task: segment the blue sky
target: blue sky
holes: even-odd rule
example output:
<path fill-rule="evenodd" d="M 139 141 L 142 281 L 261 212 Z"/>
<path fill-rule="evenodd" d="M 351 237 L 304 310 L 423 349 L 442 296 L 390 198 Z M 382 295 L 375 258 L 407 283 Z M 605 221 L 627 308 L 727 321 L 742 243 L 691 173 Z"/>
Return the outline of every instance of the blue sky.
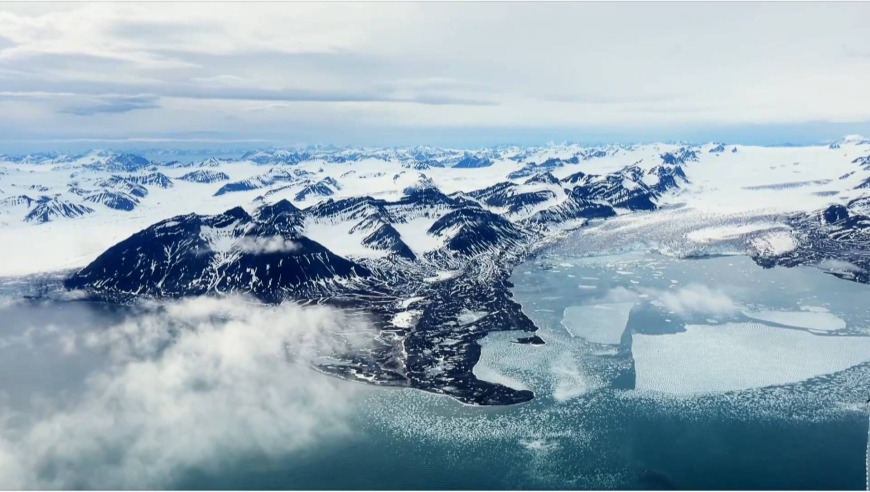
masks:
<path fill-rule="evenodd" d="M 472 146 L 505 143 L 535 144 L 566 140 L 579 141 L 720 140 L 747 143 L 805 143 L 829 140 L 846 133 L 870 133 L 870 101 L 865 82 L 870 79 L 870 33 L 861 22 L 870 17 L 870 3 L 620 3 L 218 3 L 75 3 L 3 4 L 0 9 L 0 147 L 4 151 L 42 148 L 215 145 L 249 146 L 318 143 L 384 146 L 418 144 Z"/>

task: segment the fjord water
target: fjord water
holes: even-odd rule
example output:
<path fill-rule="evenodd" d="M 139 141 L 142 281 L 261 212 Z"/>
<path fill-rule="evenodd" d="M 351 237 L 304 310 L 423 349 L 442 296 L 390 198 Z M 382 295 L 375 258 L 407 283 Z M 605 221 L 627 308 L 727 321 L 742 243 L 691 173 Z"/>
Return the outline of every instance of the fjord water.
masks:
<path fill-rule="evenodd" d="M 634 488 L 864 489 L 868 428 L 865 400 L 870 394 L 870 358 L 867 303 L 870 287 L 831 277 L 811 268 L 762 270 L 744 256 L 682 260 L 646 253 L 585 257 L 563 248 L 553 248 L 517 267 L 512 277 L 514 297 L 537 325 L 545 346 L 514 344 L 518 332 L 488 334 L 475 373 L 481 378 L 535 391 L 535 401 L 510 407 L 473 407 L 421 391 L 377 388 L 354 383 L 335 383 L 355 394 L 343 415 L 342 430 L 297 448 L 237 449 L 232 440 L 216 439 L 209 457 L 175 472 L 163 486 L 187 488 L 340 488 L 344 489 L 455 488 Z M 125 317 L 122 308 L 78 302 L 17 304 L 4 307 L 0 349 L 3 406 L 19 415 L 32 410 L 37 395 L 71 394 L 84 388 L 83 379 L 107 360 L 101 352 L 68 352 L 48 339 L 62 339 L 62 330 L 96 331 Z M 14 446 L 19 435 L 6 429 L 1 437 Z M 715 344 L 704 343 L 706 336 L 715 336 Z M 23 329 L 40 325 L 44 331 Z M 172 419 L 156 413 L 153 419 Z"/>

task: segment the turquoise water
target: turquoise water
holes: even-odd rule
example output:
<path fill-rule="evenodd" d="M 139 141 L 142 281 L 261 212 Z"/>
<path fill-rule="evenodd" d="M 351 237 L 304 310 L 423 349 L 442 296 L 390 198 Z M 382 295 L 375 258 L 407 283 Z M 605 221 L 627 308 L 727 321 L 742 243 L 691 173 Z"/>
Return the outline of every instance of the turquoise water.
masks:
<path fill-rule="evenodd" d="M 680 260 L 644 253 L 584 258 L 557 248 L 519 266 L 512 276 L 515 297 L 539 327 L 546 346 L 512 344 L 518 333 L 495 333 L 484 339 L 482 358 L 475 371 L 481 377 L 534 390 L 537 399 L 521 406 L 489 408 L 465 406 L 448 398 L 411 390 L 384 389 L 343 382 L 336 384 L 354 394 L 343 413 L 343 428 L 303 447 L 284 450 L 279 446 L 241 453 L 227 440 L 216 440 L 214 453 L 177 471 L 162 486 L 183 488 L 424 489 L 562 489 L 566 488 L 695 489 L 864 489 L 865 483 L 868 423 L 865 401 L 870 391 L 870 363 L 849 364 L 857 356 L 832 345 L 848 339 L 853 348 L 866 342 L 870 324 L 864 304 L 870 289 L 805 268 L 762 270 L 744 256 Z M 33 392 L 75 392 L 85 377 L 106 361 L 100 352 L 61 353 L 31 333 L 28 352 L 13 343 L 0 344 L 0 386 L 6 394 L 4 405 L 26 411 Z M 93 331 L 124 316 L 116 309 L 81 303 L 59 303 L 50 307 L 21 305 L 3 308 L 2 341 L 22 335 L 18 327 L 32 324 Z M 758 320 L 757 316 L 768 311 L 812 314 L 775 318 L 787 324 Z M 827 369 L 849 366 L 805 378 L 791 366 Z M 780 353 L 780 364 L 768 364 L 751 353 Z M 715 347 L 703 343 L 705 332 L 717 335 Z M 736 380 L 724 376 L 733 373 L 745 374 Z"/>

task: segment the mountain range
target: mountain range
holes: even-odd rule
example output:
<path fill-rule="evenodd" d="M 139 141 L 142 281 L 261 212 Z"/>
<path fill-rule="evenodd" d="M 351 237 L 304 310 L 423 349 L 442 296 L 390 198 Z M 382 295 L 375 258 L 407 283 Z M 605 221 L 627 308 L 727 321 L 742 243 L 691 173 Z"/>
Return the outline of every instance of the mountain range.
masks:
<path fill-rule="evenodd" d="M 369 313 L 381 333 L 369 351 L 341 359 L 325 358 L 316 364 L 317 370 L 370 383 L 414 387 L 480 405 L 521 403 L 534 397 L 533 393 L 477 379 L 472 370 L 480 355 L 479 339 L 494 331 L 533 332 L 537 329 L 511 297 L 508 277 L 516 263 L 579 229 L 613 218 L 679 209 L 691 210 L 711 224 L 719 217 L 776 216 L 778 227 L 746 235 L 745 250 L 761 267 L 813 265 L 849 281 L 870 282 L 870 194 L 870 142 L 851 138 L 831 144 L 804 148 L 771 148 L 721 144 L 679 145 L 504 147 L 474 151 L 435 148 L 254 150 L 233 159 L 210 158 L 196 162 L 152 161 L 140 155 L 97 151 L 75 156 L 55 154 L 0 156 L 0 220 L 23 241 L 44 234 L 71 237 L 79 227 L 107 231 L 98 248 L 75 254 L 57 245 L 69 271 L 64 286 L 112 302 L 208 295 L 247 294 L 267 303 L 326 303 Z M 518 343 L 542 343 L 529 333 L 516 339 Z"/>

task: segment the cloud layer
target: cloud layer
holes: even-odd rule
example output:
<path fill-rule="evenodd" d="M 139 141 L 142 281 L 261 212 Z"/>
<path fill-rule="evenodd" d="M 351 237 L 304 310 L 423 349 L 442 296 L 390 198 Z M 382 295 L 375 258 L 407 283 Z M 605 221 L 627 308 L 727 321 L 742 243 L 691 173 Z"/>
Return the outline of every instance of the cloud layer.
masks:
<path fill-rule="evenodd" d="M 229 460 L 278 457 L 346 432 L 347 411 L 363 387 L 316 374 L 307 364 L 315 355 L 340 351 L 367 343 L 370 332 L 367 323 L 326 307 L 300 307 L 290 304 L 269 308 L 240 298 L 201 299 L 149 304 L 120 323 L 83 332 L 70 327 L 37 327 L 42 337 L 54 337 L 66 354 L 79 350 L 104 352 L 109 362 L 88 376 L 81 394 L 45 400 L 27 415 L 17 415 L 5 409 L 0 413 L 0 488 L 111 488 L 172 486 L 188 470 L 214 471 Z"/>
<path fill-rule="evenodd" d="M 17 138 L 135 138 L 180 136 L 195 130 L 234 138 L 266 136 L 291 140 L 384 143 L 389 135 L 426 135 L 428 130 L 476 131 L 617 128 L 638 132 L 645 128 L 870 121 L 870 107 L 862 81 L 870 76 L 870 33 L 856 20 L 870 16 L 870 5 L 858 3 L 691 4 L 568 3 L 250 4 L 74 4 L 6 4 L 0 11 L 0 110 L 16 117 L 0 120 L 0 131 Z"/>

